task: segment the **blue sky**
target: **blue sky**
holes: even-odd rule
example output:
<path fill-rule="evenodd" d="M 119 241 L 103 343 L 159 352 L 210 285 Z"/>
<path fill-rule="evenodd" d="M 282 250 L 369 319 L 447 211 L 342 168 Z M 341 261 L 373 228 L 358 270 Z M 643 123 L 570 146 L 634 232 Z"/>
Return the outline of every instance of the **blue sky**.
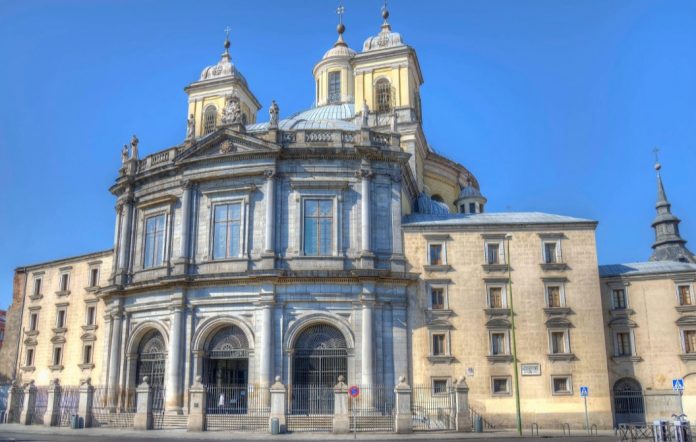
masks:
<path fill-rule="evenodd" d="M 445 1 L 392 0 L 390 22 L 417 51 L 425 79 L 422 94 L 425 132 L 434 149 L 469 167 L 479 179 L 491 211 L 542 211 L 597 219 L 599 261 L 605 263 L 645 260 L 650 254 L 655 195 L 652 148 L 660 145 L 665 183 L 675 213 L 683 219 L 682 234 L 696 249 L 696 208 L 693 197 L 696 129 L 696 1 L 584 0 L 479 0 Z M 219 60 L 226 25 L 231 27 L 231 56 L 262 103 L 261 120 L 265 120 L 271 98 L 279 102 L 282 117 L 312 105 L 314 89 L 311 68 L 334 42 L 337 0 L 267 1 L 26 0 L 0 2 L 0 301 L 0 307 L 10 303 L 14 267 L 112 247 L 115 199 L 107 192 L 118 171 L 120 147 L 136 132 L 142 156 L 180 142 L 185 135 L 186 97 L 182 87 L 197 79 L 202 68 Z M 345 0 L 346 41 L 355 49 L 380 29 L 380 0 Z"/>

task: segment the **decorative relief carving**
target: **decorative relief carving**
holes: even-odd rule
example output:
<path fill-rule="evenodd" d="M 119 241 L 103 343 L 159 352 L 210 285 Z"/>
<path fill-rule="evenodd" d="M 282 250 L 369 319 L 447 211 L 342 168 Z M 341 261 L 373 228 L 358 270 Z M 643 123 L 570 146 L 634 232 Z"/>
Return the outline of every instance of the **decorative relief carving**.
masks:
<path fill-rule="evenodd" d="M 220 154 L 224 154 L 235 151 L 237 150 L 230 139 L 222 141 L 219 145 L 219 152 Z"/>
<path fill-rule="evenodd" d="M 282 135 L 281 139 L 283 143 L 295 143 L 296 141 L 296 133 L 292 132 L 283 132 Z"/>
<path fill-rule="evenodd" d="M 363 179 L 367 179 L 371 178 L 374 174 L 371 170 L 364 168 L 355 171 L 355 177 Z"/>
<path fill-rule="evenodd" d="M 264 176 L 268 179 L 272 179 L 276 174 L 275 170 L 269 169 L 268 169 L 264 171 Z"/>

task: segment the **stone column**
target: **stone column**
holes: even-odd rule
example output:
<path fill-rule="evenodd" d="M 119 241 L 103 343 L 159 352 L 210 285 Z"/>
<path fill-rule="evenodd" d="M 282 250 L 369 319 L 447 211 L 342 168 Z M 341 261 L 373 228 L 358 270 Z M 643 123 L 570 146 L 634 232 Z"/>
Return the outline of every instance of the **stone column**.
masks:
<path fill-rule="evenodd" d="M 31 425 L 35 408 L 36 396 L 37 392 L 37 388 L 34 384 L 34 380 L 31 380 L 29 384 L 24 388 L 24 400 L 19 423 L 25 425 Z"/>
<path fill-rule="evenodd" d="M 338 382 L 334 387 L 334 405 L 333 428 L 333 434 L 346 434 L 350 432 L 350 415 L 349 408 L 348 387 L 343 376 L 338 376 Z"/>
<path fill-rule="evenodd" d="M 168 414 L 182 414 L 181 372 L 182 336 L 182 322 L 183 306 L 179 304 L 171 306 L 170 321 L 170 327 L 167 368 L 166 371 L 166 397 L 165 412 Z"/>
<path fill-rule="evenodd" d="M 270 387 L 271 401 L 271 409 L 269 419 L 269 432 L 271 432 L 271 425 L 272 419 L 277 418 L 279 421 L 280 433 L 285 433 L 287 425 L 286 420 L 287 389 L 283 383 L 282 385 L 280 376 L 275 376 L 275 383 Z"/>
<path fill-rule="evenodd" d="M 136 388 L 137 398 L 137 404 L 133 422 L 135 430 L 151 430 L 153 427 L 152 400 L 152 389 L 149 384 L 149 380 L 147 376 L 145 376 L 142 383 Z"/>
<path fill-rule="evenodd" d="M 266 201 L 265 210 L 265 226 L 264 249 L 265 253 L 271 255 L 275 256 L 275 175 L 275 171 L 271 170 L 264 171 L 266 179 L 265 188 L 265 197 Z"/>
<path fill-rule="evenodd" d="M 205 386 L 202 384 L 200 376 L 196 376 L 194 384 L 189 388 L 190 400 L 190 406 L 187 424 L 187 431 L 206 431 L 206 396 L 207 392 Z"/>
<path fill-rule="evenodd" d="M 356 172 L 356 175 L 361 178 L 361 259 L 363 268 L 372 268 L 374 265 L 374 256 L 372 252 L 371 235 L 372 235 L 371 222 L 371 182 L 372 172 L 368 169 L 363 168 Z"/>
<path fill-rule="evenodd" d="M 58 426 L 60 422 L 60 406 L 62 390 L 58 379 L 50 381 L 47 391 L 47 403 L 44 418 L 44 426 Z"/>
<path fill-rule="evenodd" d="M 118 268 L 115 283 L 118 285 L 123 285 L 127 283 L 127 276 L 129 264 L 131 228 L 132 224 L 133 200 L 131 196 L 125 197 L 125 199 L 121 208 L 121 218 L 118 261 Z"/>
<path fill-rule="evenodd" d="M 468 396 L 469 388 L 463 376 L 455 385 L 456 420 L 456 431 L 461 432 L 469 432 L 472 428 L 471 418 L 469 409 Z"/>
<path fill-rule="evenodd" d="M 399 381 L 395 388 L 395 432 L 403 434 L 412 432 L 412 422 L 411 399 L 412 388 L 406 383 L 406 379 L 404 376 L 400 376 Z"/>
<path fill-rule="evenodd" d="M 262 288 L 259 316 L 260 314 L 259 333 L 259 361 L 260 365 L 259 370 L 259 384 L 263 387 L 269 387 L 272 383 L 272 374 L 273 346 L 272 347 L 273 325 L 272 320 L 273 314 L 274 296 L 272 287 Z"/>
<path fill-rule="evenodd" d="M 187 266 L 189 262 L 189 246 L 190 240 L 189 229 L 191 221 L 191 196 L 193 184 L 189 181 L 184 181 L 182 184 L 183 190 L 181 200 L 181 229 L 178 256 L 175 262 L 177 273 L 184 274 L 187 272 Z"/>
<path fill-rule="evenodd" d="M 79 389 L 78 415 L 81 420 L 82 427 L 87 428 L 92 427 L 92 409 L 94 389 L 91 384 L 90 377 L 81 382 Z"/>
<path fill-rule="evenodd" d="M 120 350 L 120 345 L 122 330 L 122 320 L 123 314 L 120 308 L 111 314 L 112 327 L 111 328 L 111 342 L 109 352 L 109 364 L 108 381 L 107 385 L 108 389 L 108 401 L 111 412 L 115 412 L 117 407 L 120 388 L 119 384 Z"/>
<path fill-rule="evenodd" d="M 368 287 L 364 286 L 362 298 L 362 333 L 361 335 L 362 349 L 361 359 L 362 363 L 362 384 L 368 388 L 374 384 L 374 335 L 373 330 L 374 286 Z"/>

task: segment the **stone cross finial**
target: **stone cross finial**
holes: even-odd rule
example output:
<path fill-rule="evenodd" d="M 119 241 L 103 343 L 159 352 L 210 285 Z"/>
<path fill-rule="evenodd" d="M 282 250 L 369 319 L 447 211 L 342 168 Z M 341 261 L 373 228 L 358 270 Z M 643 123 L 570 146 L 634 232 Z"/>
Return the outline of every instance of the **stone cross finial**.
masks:
<path fill-rule="evenodd" d="M 131 139 L 131 158 L 136 159 L 138 159 L 138 146 L 139 140 L 135 134 L 134 134 Z"/>

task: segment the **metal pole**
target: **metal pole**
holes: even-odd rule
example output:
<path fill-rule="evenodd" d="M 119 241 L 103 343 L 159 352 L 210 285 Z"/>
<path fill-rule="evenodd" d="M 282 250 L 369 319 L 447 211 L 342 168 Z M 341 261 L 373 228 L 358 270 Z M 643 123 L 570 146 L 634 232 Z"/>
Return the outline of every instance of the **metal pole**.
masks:
<path fill-rule="evenodd" d="M 505 236 L 507 247 L 506 256 L 508 276 L 509 298 L 509 303 L 511 319 L 511 330 L 512 350 L 514 374 L 513 378 L 514 382 L 516 413 L 516 427 L 519 436 L 522 436 L 522 426 L 521 411 L 519 387 L 518 362 L 516 344 L 516 338 L 515 317 L 512 286 L 511 271 L 511 266 L 510 245 L 511 235 Z"/>
<path fill-rule="evenodd" d="M 684 415 L 683 402 L 682 395 L 683 397 L 683 390 L 681 389 L 679 389 L 680 407 L 680 415 Z"/>
<path fill-rule="evenodd" d="M 587 403 L 587 396 L 585 396 L 584 399 L 585 417 L 585 422 L 588 433 L 590 433 L 589 421 Z"/>

